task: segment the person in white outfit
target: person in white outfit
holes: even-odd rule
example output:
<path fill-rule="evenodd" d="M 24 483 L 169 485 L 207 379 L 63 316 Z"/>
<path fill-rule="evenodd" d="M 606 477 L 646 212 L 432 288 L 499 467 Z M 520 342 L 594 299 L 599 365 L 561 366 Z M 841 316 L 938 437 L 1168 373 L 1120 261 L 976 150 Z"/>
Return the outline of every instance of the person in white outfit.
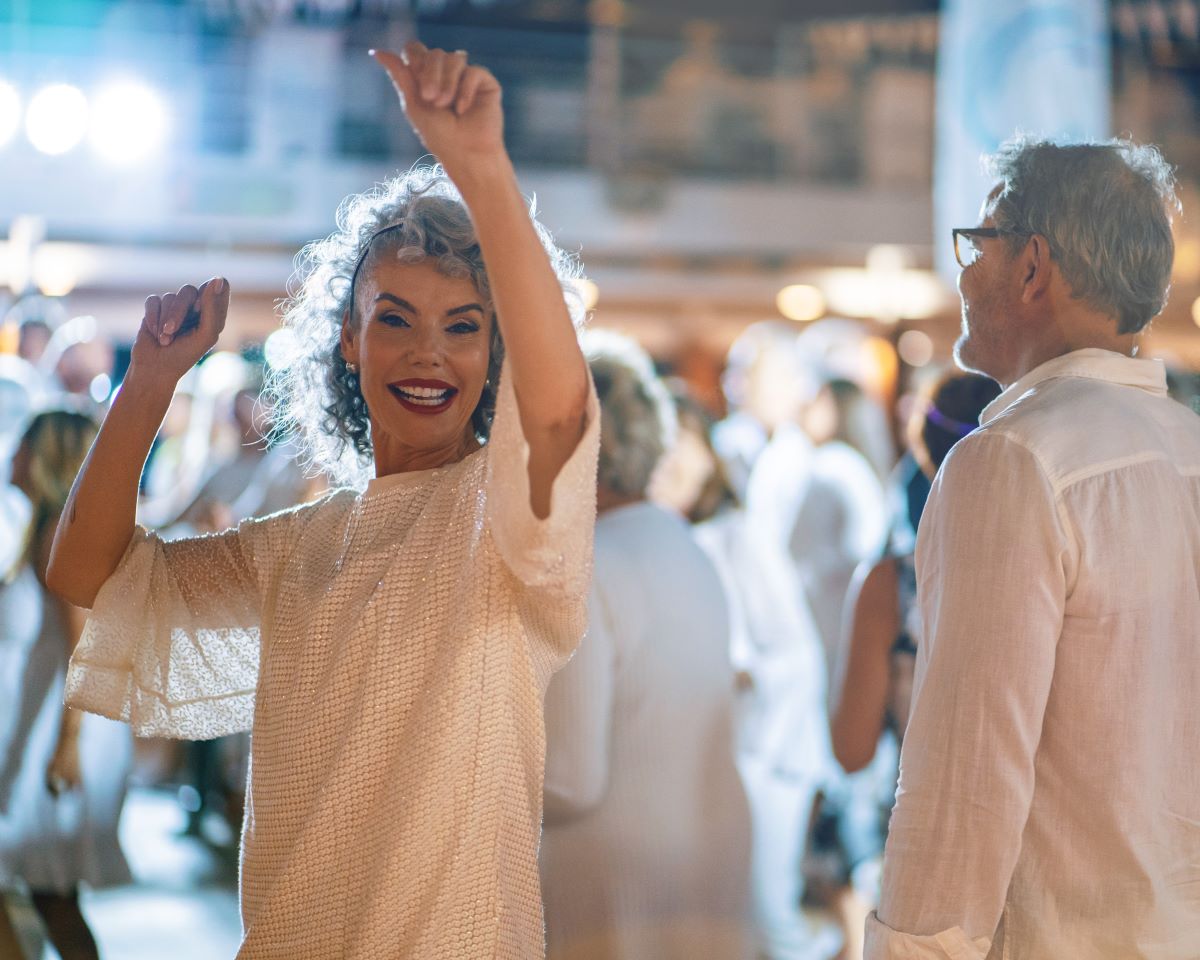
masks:
<path fill-rule="evenodd" d="M 776 537 L 753 536 L 723 464 L 710 440 L 708 416 L 682 389 L 675 394 L 680 433 L 655 477 L 654 496 L 693 520 L 693 533 L 722 578 L 730 610 L 730 651 L 737 678 L 737 759 L 753 817 L 752 887 L 758 955 L 773 960 L 826 960 L 838 949 L 833 929 L 817 929 L 801 912 L 804 885 L 801 865 L 817 791 L 826 778 L 831 761 L 825 721 L 825 660 L 817 628 L 804 599 L 797 591 L 790 557 Z"/>
<path fill-rule="evenodd" d="M 1124 140 L 1072 145 L 1016 139 L 990 159 L 997 184 L 983 205 L 979 226 L 955 229 L 963 326 L 955 350 L 959 366 L 990 376 L 1005 389 L 982 413 L 980 428 L 955 446 L 939 471 L 919 530 L 916 560 L 922 635 L 897 797 L 885 853 L 881 903 L 866 928 L 868 960 L 1035 958 L 1179 960 L 1200 956 L 1200 713 L 1195 708 L 1200 672 L 1200 418 L 1168 396 L 1163 363 L 1137 357 L 1140 334 L 1166 303 L 1174 253 L 1170 213 L 1177 208 L 1173 172 L 1156 149 Z"/>
<path fill-rule="evenodd" d="M 549 957 L 553 960 L 739 960 L 750 955 L 749 885 L 750 817 L 733 758 L 733 673 L 729 659 L 729 619 L 721 582 L 681 516 L 646 501 L 646 491 L 674 418 L 669 399 L 645 354 L 633 344 L 611 335 L 590 339 L 587 348 L 602 415 L 595 577 L 589 601 L 589 628 L 574 659 L 551 683 L 547 698 L 546 826 L 541 853 Z"/>
<path fill-rule="evenodd" d="M 0 489 L 6 507 L 0 511 L 0 631 L 0 957 L 21 956 L 3 908 L 2 892 L 20 886 L 28 890 L 49 938 L 63 960 L 90 960 L 100 954 L 79 904 L 80 884 L 96 887 L 130 882 L 129 868 L 118 843 L 117 829 L 132 761 L 132 739 L 126 726 L 62 706 L 67 660 L 83 626 L 83 612 L 47 594 L 42 583 L 55 527 L 72 482 L 97 431 L 96 423 L 82 413 L 52 409 L 34 416 L 13 455 L 12 485 Z"/>
<path fill-rule="evenodd" d="M 500 87 L 487 70 L 413 41 L 401 56 L 377 53 L 400 93 L 408 119 L 445 168 L 420 167 L 346 203 L 337 233 L 313 246 L 284 315 L 307 352 L 288 368 L 283 408 L 303 426 L 310 455 L 345 480 L 374 474 L 364 490 L 341 487 L 318 501 L 204 537 L 165 542 L 134 526 L 138 474 L 178 379 L 215 343 L 225 320 L 230 287 L 220 279 L 148 301 L 127 377 L 81 473 L 59 527 L 49 574 L 50 586 L 92 613 L 67 677 L 72 704 L 126 720 L 141 734 L 204 738 L 253 729 L 240 883 L 244 960 L 374 960 L 381 957 L 526 960 L 543 955 L 544 936 L 537 867 L 544 751 L 543 702 L 546 684 L 583 635 L 593 538 L 598 414 L 567 298 L 579 269 L 532 220 L 504 148 Z"/>

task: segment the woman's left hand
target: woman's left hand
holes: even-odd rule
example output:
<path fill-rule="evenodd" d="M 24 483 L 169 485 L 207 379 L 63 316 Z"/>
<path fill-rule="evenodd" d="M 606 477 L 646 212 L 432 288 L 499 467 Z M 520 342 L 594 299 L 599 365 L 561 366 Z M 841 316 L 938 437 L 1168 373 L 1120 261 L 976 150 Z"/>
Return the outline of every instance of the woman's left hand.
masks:
<path fill-rule="evenodd" d="M 46 772 L 46 786 L 50 793 L 56 797 L 67 791 L 79 788 L 82 784 L 78 739 L 73 736 L 60 737 Z"/>
<path fill-rule="evenodd" d="M 483 67 L 469 65 L 465 51 L 448 52 L 438 49 L 428 49 L 418 41 L 410 41 L 399 55 L 385 51 L 371 52 L 388 73 L 399 95 L 407 118 L 427 149 L 436 155 L 453 177 L 455 169 L 476 160 L 490 160 L 504 155 L 501 87 L 493 75 Z"/>

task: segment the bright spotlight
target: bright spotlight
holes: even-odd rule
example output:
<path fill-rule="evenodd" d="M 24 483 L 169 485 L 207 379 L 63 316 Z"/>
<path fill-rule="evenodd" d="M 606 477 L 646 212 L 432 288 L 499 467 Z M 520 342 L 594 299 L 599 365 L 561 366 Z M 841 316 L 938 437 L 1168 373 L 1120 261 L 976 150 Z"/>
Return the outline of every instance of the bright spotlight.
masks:
<path fill-rule="evenodd" d="M 808 322 L 818 319 L 825 314 L 826 300 L 821 290 L 814 286 L 801 284 L 787 286 L 780 290 L 776 298 L 776 305 L 782 315 L 791 320 L 798 322 Z"/>
<path fill-rule="evenodd" d="M 82 139 L 87 129 L 88 117 L 88 103 L 83 93 L 75 87 L 65 84 L 55 84 L 41 89 L 30 101 L 26 116 L 26 132 L 30 141 L 38 151 L 51 155 L 63 154 L 74 148 Z"/>
<path fill-rule="evenodd" d="M 16 89 L 9 83 L 0 80 L 0 147 L 4 146 L 11 140 L 19 125 L 20 117 L 20 98 Z"/>
<path fill-rule="evenodd" d="M 93 146 L 103 159 L 116 164 L 131 164 L 146 159 L 162 145 L 167 132 L 167 113 L 160 96 L 153 90 L 140 83 L 129 81 L 112 84 L 102 89 L 95 98 L 92 111 L 91 140 Z"/>

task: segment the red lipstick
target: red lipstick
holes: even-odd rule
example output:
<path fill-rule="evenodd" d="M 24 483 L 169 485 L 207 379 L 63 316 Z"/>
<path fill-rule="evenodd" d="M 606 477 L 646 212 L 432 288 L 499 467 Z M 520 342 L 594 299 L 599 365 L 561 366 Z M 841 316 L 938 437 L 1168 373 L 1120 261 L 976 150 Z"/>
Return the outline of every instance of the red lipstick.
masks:
<path fill-rule="evenodd" d="M 438 415 L 451 407 L 459 391 L 443 380 L 412 378 L 387 384 L 391 393 L 406 410 L 421 415 Z"/>

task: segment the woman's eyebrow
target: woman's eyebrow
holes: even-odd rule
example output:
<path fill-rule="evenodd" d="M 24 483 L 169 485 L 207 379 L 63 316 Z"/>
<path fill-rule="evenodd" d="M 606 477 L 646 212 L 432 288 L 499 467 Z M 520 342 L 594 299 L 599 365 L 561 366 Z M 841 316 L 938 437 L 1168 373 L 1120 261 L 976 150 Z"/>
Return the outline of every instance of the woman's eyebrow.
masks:
<path fill-rule="evenodd" d="M 452 316 L 475 311 L 482 313 L 484 312 L 483 306 L 477 303 L 469 303 L 446 311 L 446 316 Z"/>
<path fill-rule="evenodd" d="M 375 303 L 384 300 L 389 301 L 415 314 L 417 310 L 412 304 L 400 297 L 385 292 L 378 295 L 375 299 Z"/>

